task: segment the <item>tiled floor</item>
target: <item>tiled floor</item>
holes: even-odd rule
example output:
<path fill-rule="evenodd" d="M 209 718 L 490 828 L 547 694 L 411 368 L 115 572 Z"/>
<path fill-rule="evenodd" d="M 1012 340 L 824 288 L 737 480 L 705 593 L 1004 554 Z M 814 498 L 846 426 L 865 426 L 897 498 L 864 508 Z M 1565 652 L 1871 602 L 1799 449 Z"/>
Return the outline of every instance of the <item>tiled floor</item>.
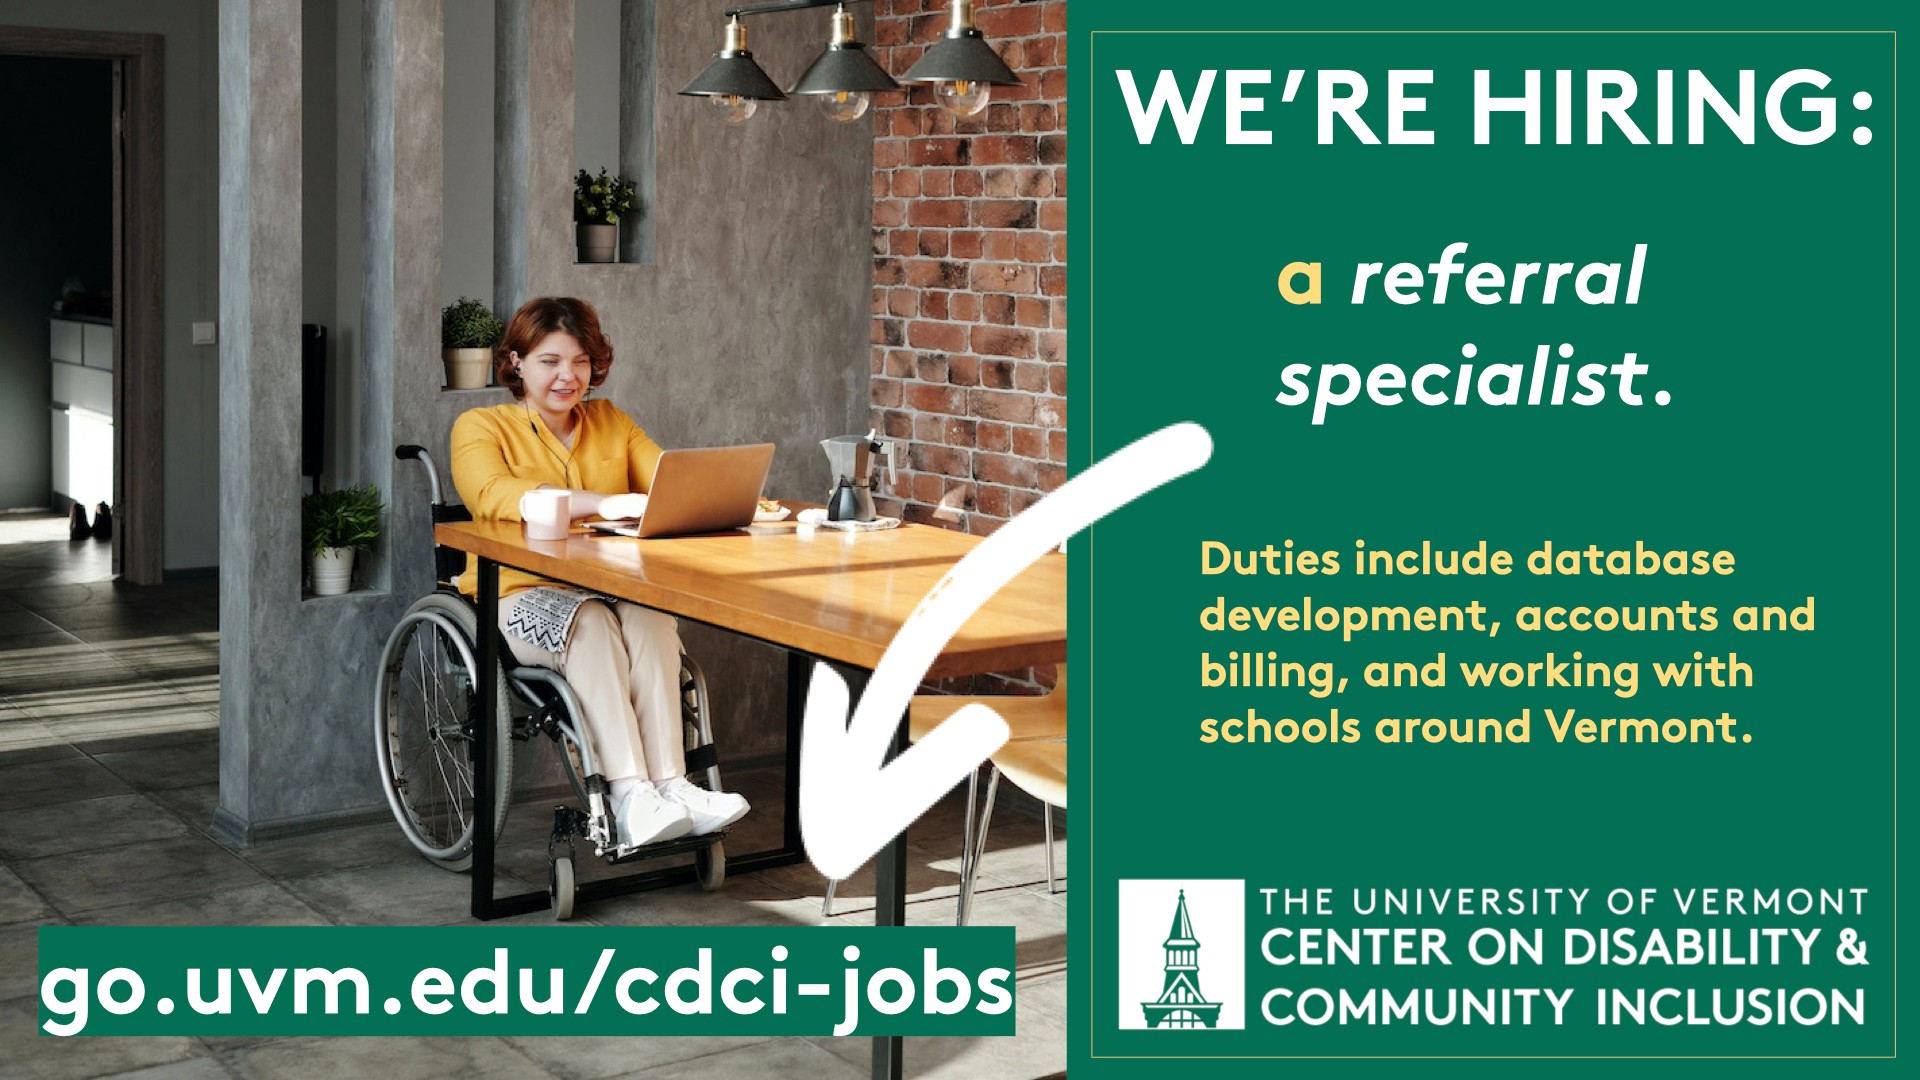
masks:
<path fill-rule="evenodd" d="M 25 585 L 100 581 L 112 576 L 111 542 L 87 540 L 68 543 L 69 524 L 66 516 L 40 511 L 0 510 L 0 590 Z"/>
<path fill-rule="evenodd" d="M 217 797 L 218 653 L 216 588 L 211 581 L 142 589 L 96 581 L 105 544 L 0 543 L 0 1073 L 27 1078 L 137 1076 L 154 1080 L 387 1076 L 393 1077 L 684 1078 L 755 1076 L 859 1078 L 868 1074 L 868 1040 L 551 1038 L 252 1040 L 180 1038 L 54 1040 L 35 1036 L 35 928 L 42 925 L 330 925 L 464 922 L 468 877 L 442 871 L 417 856 L 390 822 L 338 829 L 244 849 L 223 847 L 208 831 Z M 1017 927 L 1017 1037 L 907 1039 L 907 1075 L 1018 1079 L 1064 1070 L 1066 1015 L 1066 896 L 1046 891 L 1039 822 L 1004 812 L 996 817 L 972 922 Z M 582 926 L 660 924 L 819 925 L 824 881 L 807 865 L 731 877 L 717 895 L 688 886 L 581 906 Z M 910 832 L 909 922 L 936 925 L 952 919 L 961 810 L 949 799 Z M 504 888 L 545 880 L 544 834 L 535 806 L 510 818 L 499 867 Z M 832 922 L 871 922 L 871 870 L 841 884 Z M 729 773 L 728 780 L 763 808 L 780 805 L 776 770 Z M 755 812 L 729 842 L 744 851 L 780 825 L 776 813 Z"/>

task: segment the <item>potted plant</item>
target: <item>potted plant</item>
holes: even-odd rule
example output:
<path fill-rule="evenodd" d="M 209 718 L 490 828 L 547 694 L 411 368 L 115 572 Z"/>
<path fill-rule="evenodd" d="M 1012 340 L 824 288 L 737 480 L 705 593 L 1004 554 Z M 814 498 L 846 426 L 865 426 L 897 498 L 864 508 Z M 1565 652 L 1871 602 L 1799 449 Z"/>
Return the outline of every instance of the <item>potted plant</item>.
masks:
<path fill-rule="evenodd" d="M 584 169 L 578 171 L 575 180 L 574 215 L 576 226 L 577 261 L 581 263 L 615 263 L 618 241 L 618 223 L 635 205 L 636 191 L 634 182 L 625 176 L 610 176 L 603 167 L 597 177 L 590 176 Z"/>
<path fill-rule="evenodd" d="M 355 550 L 370 546 L 378 537 L 383 506 L 376 487 L 370 484 L 363 487 L 317 491 L 302 498 L 302 538 L 309 556 L 312 590 L 315 595 L 324 596 L 344 594 L 349 590 Z"/>
<path fill-rule="evenodd" d="M 489 308 L 476 299 L 462 297 L 443 309 L 442 324 L 443 360 L 446 372 L 446 386 L 450 389 L 478 389 L 487 387 L 495 353 L 504 331 L 503 323 Z"/>

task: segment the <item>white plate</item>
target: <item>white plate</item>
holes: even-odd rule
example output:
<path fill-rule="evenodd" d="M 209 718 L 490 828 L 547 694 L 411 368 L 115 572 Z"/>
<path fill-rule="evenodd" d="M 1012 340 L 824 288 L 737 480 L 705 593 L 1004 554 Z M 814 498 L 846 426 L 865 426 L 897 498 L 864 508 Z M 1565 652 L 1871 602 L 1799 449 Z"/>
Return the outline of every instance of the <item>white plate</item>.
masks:
<path fill-rule="evenodd" d="M 776 511 L 770 512 L 756 509 L 753 521 L 759 523 L 776 522 L 786 519 L 791 513 L 790 508 L 783 506 Z"/>

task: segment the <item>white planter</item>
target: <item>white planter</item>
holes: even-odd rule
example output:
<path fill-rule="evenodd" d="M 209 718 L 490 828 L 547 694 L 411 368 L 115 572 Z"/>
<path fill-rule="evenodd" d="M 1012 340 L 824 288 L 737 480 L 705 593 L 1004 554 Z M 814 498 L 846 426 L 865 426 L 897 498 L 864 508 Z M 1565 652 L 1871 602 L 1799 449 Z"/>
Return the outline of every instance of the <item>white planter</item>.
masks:
<path fill-rule="evenodd" d="M 315 595 L 326 596 L 346 594 L 350 589 L 355 552 L 354 548 L 330 548 L 310 554 L 310 568 L 312 591 Z"/>

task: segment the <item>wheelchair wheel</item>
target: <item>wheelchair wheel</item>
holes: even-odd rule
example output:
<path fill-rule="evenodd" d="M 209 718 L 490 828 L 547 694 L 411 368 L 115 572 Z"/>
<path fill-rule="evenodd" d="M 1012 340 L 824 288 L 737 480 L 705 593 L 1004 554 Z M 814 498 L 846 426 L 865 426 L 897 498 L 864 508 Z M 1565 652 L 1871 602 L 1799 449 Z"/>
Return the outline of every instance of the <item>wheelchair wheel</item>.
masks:
<path fill-rule="evenodd" d="M 695 851 L 695 867 L 698 880 L 703 890 L 710 892 L 718 891 L 724 883 L 726 874 L 726 859 L 723 841 L 717 841 Z"/>
<path fill-rule="evenodd" d="M 550 859 L 549 899 L 556 921 L 566 921 L 571 918 L 574 910 L 575 890 L 574 863 L 571 854 L 561 854 Z"/>
<path fill-rule="evenodd" d="M 470 868 L 476 807 L 471 723 L 476 717 L 478 670 L 475 608 L 458 598 L 438 593 L 422 597 L 404 614 L 387 641 L 376 686 L 374 723 L 379 769 L 388 801 L 400 827 L 421 854 L 442 867 L 460 872 Z M 504 677 L 496 673 L 494 837 L 499 838 L 511 796 L 513 755 L 510 698 Z"/>

